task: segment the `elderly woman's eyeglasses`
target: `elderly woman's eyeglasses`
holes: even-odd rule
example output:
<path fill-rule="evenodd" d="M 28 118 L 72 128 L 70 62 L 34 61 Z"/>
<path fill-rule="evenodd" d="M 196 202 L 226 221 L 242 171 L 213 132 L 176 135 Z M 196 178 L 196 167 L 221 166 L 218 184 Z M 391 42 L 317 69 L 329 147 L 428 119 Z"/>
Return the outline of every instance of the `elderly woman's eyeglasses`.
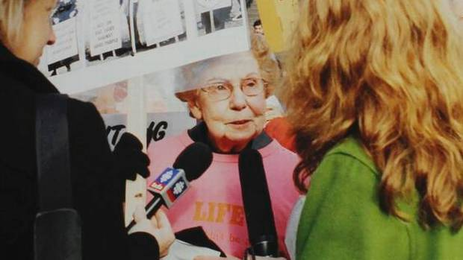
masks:
<path fill-rule="evenodd" d="M 201 91 L 206 92 L 211 100 L 215 101 L 219 101 L 228 99 L 231 95 L 233 91 L 233 86 L 230 82 L 224 81 L 220 81 L 218 82 L 214 82 L 209 84 L 201 89 Z M 266 86 L 266 84 L 264 80 L 260 78 L 247 78 L 242 80 L 240 86 L 242 91 L 244 95 L 252 97 L 252 96 L 256 96 L 262 93 Z"/>

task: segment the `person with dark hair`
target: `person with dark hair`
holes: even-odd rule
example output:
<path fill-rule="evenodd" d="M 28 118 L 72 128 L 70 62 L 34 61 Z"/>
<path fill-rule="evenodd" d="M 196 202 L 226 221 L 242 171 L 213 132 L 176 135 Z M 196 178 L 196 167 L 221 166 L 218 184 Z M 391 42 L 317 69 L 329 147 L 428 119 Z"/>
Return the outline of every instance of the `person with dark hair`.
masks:
<path fill-rule="evenodd" d="M 36 99 L 40 96 L 59 92 L 37 68 L 44 47 L 57 41 L 50 22 L 51 11 L 55 8 L 56 0 L 2 0 L 0 4 L 0 82 L 0 109 L 3 122 L 0 132 L 2 143 L 0 150 L 0 196 L 2 208 L 0 212 L 0 241 L 2 258 L 31 260 L 35 259 L 34 248 L 34 221 L 39 209 L 38 177 L 35 128 L 37 103 Z M 67 98 L 67 119 L 68 123 L 72 206 L 78 213 L 82 223 L 82 260 L 112 259 L 157 259 L 166 253 L 174 238 L 169 222 L 162 212 L 148 220 L 142 207 L 135 214 L 136 225 L 130 230 L 128 235 L 124 225 L 123 212 L 124 193 L 126 179 L 134 179 L 137 172 L 146 178 L 149 174 L 148 168 L 149 158 L 141 151 L 142 145 L 134 135 L 125 134 L 112 153 L 107 140 L 104 122 L 93 104 Z"/>
<path fill-rule="evenodd" d="M 298 226 L 296 244 L 296 260 L 326 259 L 355 259 L 434 260 L 463 259 L 463 95 L 463 62 L 462 37 L 447 0 L 340 0 L 336 1 L 316 0 L 303 0 L 301 4 L 300 20 L 296 29 L 287 69 L 289 80 L 285 87 L 288 116 L 296 135 L 296 151 L 302 159 L 294 173 L 297 186 L 307 194 Z M 310 189 L 305 181 L 310 177 Z"/>
<path fill-rule="evenodd" d="M 253 24 L 254 33 L 263 35 L 264 33 L 264 32 L 261 21 L 259 18 L 258 20 L 256 20 Z"/>

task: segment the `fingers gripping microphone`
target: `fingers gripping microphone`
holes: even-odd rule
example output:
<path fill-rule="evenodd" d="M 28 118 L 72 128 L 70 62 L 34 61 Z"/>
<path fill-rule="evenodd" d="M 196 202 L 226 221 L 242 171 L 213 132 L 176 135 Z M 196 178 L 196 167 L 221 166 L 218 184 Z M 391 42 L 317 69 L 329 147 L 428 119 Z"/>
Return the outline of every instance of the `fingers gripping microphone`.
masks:
<path fill-rule="evenodd" d="M 167 168 L 149 185 L 148 190 L 154 197 L 145 207 L 147 214 L 147 218 L 151 218 L 162 205 L 170 208 L 176 200 L 186 192 L 189 187 L 190 182 L 198 178 L 208 169 L 212 162 L 212 153 L 209 147 L 202 143 L 197 142 L 188 146 L 179 154 L 172 167 Z M 127 227 L 127 231 L 134 226 L 136 222 L 132 221 Z"/>
<path fill-rule="evenodd" d="M 265 256 L 278 257 L 278 242 L 271 202 L 267 184 L 265 172 L 263 164 L 262 157 L 258 151 L 253 149 L 246 149 L 239 155 L 239 170 L 243 202 L 244 206 L 248 232 L 251 249 L 251 253 L 257 256 Z"/>

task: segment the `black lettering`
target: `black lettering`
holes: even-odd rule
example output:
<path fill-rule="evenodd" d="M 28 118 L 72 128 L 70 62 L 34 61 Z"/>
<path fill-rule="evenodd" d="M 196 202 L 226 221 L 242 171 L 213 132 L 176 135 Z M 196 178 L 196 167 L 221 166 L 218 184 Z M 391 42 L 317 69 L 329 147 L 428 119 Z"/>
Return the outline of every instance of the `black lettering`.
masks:
<path fill-rule="evenodd" d="M 147 134 L 146 138 L 147 142 L 145 143 L 147 143 L 147 147 L 148 147 L 153 137 L 155 122 L 152 121 L 148 127 L 147 130 Z"/>
<path fill-rule="evenodd" d="M 164 138 L 165 136 L 165 130 L 167 129 L 168 125 L 169 124 L 165 121 L 161 121 L 163 122 L 158 123 L 154 131 L 156 135 L 153 139 L 154 141 L 158 141 Z"/>
<path fill-rule="evenodd" d="M 114 126 L 108 126 L 106 130 L 108 138 L 109 138 L 111 132 L 115 132 L 114 133 L 111 139 L 110 143 L 114 146 L 116 143 L 118 139 L 119 135 L 121 131 L 122 130 L 126 128 L 126 126 L 124 125 L 116 125 Z"/>
<path fill-rule="evenodd" d="M 147 130 L 147 147 L 153 139 L 153 141 L 158 141 L 163 139 L 165 137 L 168 124 L 166 121 L 162 121 L 157 124 L 153 121 L 152 121 L 148 127 Z"/>

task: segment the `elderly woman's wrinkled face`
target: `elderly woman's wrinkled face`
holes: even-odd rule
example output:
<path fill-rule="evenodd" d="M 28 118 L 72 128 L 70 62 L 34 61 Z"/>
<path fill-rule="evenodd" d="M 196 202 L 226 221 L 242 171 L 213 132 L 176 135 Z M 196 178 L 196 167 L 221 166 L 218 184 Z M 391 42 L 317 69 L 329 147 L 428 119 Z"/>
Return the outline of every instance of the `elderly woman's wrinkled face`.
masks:
<path fill-rule="evenodd" d="M 198 76 L 202 89 L 198 91 L 198 96 L 195 102 L 189 104 L 192 114 L 198 119 L 204 120 L 208 129 L 208 135 L 210 140 L 217 150 L 224 152 L 237 152 L 241 150 L 255 137 L 262 132 L 265 121 L 265 112 L 266 108 L 264 83 L 260 76 L 258 64 L 251 52 L 247 52 L 229 56 L 223 57 L 213 62 Z"/>

